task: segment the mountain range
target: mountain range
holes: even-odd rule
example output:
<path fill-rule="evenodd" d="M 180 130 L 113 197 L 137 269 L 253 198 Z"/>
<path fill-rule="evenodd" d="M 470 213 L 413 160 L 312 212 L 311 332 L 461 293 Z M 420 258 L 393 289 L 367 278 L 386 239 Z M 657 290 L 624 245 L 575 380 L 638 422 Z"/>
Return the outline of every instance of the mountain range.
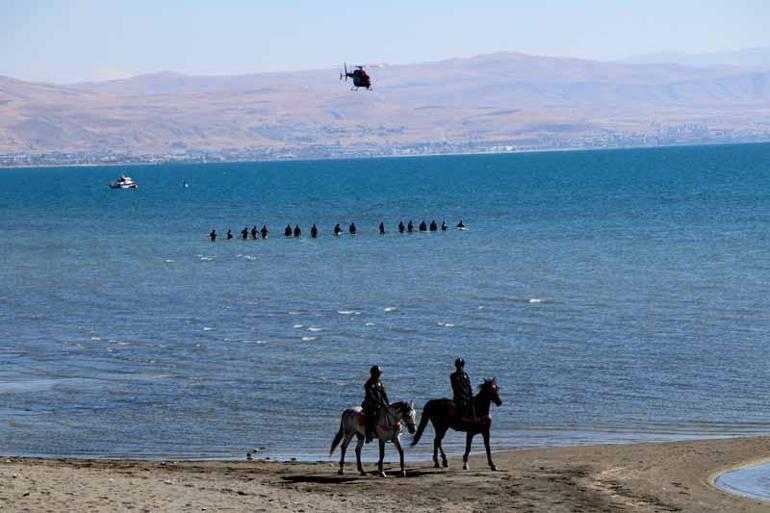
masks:
<path fill-rule="evenodd" d="M 242 158 L 436 152 L 447 151 L 597 147 L 708 142 L 770 140 L 770 65 L 691 65 L 651 62 L 612 62 L 540 56 L 503 52 L 474 57 L 408 65 L 370 67 L 374 89 L 350 91 L 350 82 L 340 82 L 338 69 L 225 76 L 191 76 L 167 71 L 118 80 L 69 84 L 33 83 L 0 76 L 0 154 L 28 157 L 47 154 L 77 154 L 91 159 L 140 156 L 164 159 L 208 155 L 214 158 Z"/>

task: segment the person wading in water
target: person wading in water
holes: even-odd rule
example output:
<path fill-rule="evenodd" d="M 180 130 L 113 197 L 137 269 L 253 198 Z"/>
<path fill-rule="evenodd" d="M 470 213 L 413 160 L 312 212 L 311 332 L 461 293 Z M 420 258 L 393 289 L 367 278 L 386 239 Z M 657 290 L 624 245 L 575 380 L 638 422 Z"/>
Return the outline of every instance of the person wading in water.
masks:
<path fill-rule="evenodd" d="M 450 380 L 453 393 L 453 399 L 458 413 L 461 417 L 463 421 L 471 421 L 476 418 L 473 401 L 473 392 L 469 376 L 464 369 L 465 363 L 463 358 L 458 358 L 455 362 L 456 371 L 450 375 Z"/>
<path fill-rule="evenodd" d="M 389 401 L 384 386 L 380 380 L 381 370 L 379 366 L 376 365 L 370 368 L 370 377 L 365 386 L 365 398 L 362 404 L 363 411 L 365 416 L 366 439 L 367 443 L 371 441 L 374 435 L 376 423 L 382 408 L 388 407 Z"/>

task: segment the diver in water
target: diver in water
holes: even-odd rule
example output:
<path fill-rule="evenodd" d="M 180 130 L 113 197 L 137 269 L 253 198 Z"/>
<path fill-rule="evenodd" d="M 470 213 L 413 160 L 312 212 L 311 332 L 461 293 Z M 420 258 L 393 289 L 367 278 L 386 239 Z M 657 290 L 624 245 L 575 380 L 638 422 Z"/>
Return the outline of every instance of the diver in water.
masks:
<path fill-rule="evenodd" d="M 334 228 L 334 235 L 336 236 L 340 236 L 343 232 L 342 228 L 341 228 L 340 224 L 336 224 Z"/>
<path fill-rule="evenodd" d="M 352 222 L 349 226 L 349 233 L 352 235 L 356 235 L 357 229 L 355 223 Z"/>
<path fill-rule="evenodd" d="M 448 227 L 445 221 L 446 220 L 442 220 L 441 231 L 447 231 Z"/>
<path fill-rule="evenodd" d="M 384 224 L 382 221 L 379 225 L 379 233 L 380 235 L 384 235 L 385 233 L 385 229 Z"/>
<path fill-rule="evenodd" d="M 293 233 L 294 237 L 301 237 L 302 232 L 301 231 L 300 227 L 297 225 L 296 224 Z"/>
<path fill-rule="evenodd" d="M 232 232 L 231 229 L 228 229 L 226 235 L 227 240 L 232 240 L 233 238 L 234 237 Z"/>
<path fill-rule="evenodd" d="M 465 229 L 465 226 L 462 219 L 461 219 L 457 225 L 457 229 L 461 229 L 459 230 Z"/>
<path fill-rule="evenodd" d="M 259 232 L 256 226 L 257 225 L 254 225 L 251 230 L 251 235 L 252 239 L 256 240 L 258 238 L 258 234 Z"/>
<path fill-rule="evenodd" d="M 424 220 L 420 223 L 419 227 L 419 231 L 421 232 L 423 232 L 427 231 L 427 225 Z"/>
<path fill-rule="evenodd" d="M 269 235 L 269 229 L 266 224 L 263 226 L 261 230 L 261 235 L 263 239 L 267 239 Z"/>
<path fill-rule="evenodd" d="M 311 229 L 310 233 L 312 238 L 317 238 L 318 234 L 318 229 L 315 223 L 314 223 L 311 228 Z"/>
<path fill-rule="evenodd" d="M 249 231 L 248 232 L 248 227 L 244 227 L 244 228 L 241 232 L 241 236 L 242 240 L 247 240 Z"/>
<path fill-rule="evenodd" d="M 430 224 L 429 229 L 431 232 L 436 232 L 438 228 L 436 221 L 435 222 L 435 218 Z"/>
<path fill-rule="evenodd" d="M 410 220 L 407 225 L 407 232 L 409 233 L 413 233 L 414 229 L 414 226 L 412 220 Z"/>
<path fill-rule="evenodd" d="M 405 229 L 405 227 L 402 220 L 399 222 L 398 229 L 399 233 L 404 233 Z"/>
<path fill-rule="evenodd" d="M 285 238 L 286 237 L 291 237 L 292 235 L 292 229 L 290 225 L 287 225 L 284 231 Z"/>
<path fill-rule="evenodd" d="M 217 233 L 215 229 L 212 229 L 212 230 L 209 235 L 210 240 L 213 242 L 215 242 L 217 238 Z"/>

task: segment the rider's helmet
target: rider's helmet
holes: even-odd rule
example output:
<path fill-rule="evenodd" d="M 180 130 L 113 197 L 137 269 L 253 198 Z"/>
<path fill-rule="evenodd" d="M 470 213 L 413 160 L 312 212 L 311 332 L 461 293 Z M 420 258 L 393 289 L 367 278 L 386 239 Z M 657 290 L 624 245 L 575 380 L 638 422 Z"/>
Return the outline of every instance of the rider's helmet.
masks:
<path fill-rule="evenodd" d="M 459 369 L 465 366 L 465 362 L 463 358 L 457 358 L 455 361 L 455 366 L 458 370 Z"/>
<path fill-rule="evenodd" d="M 370 372 L 371 376 L 376 378 L 380 376 L 382 371 L 380 367 L 376 365 L 375 365 L 371 367 Z"/>

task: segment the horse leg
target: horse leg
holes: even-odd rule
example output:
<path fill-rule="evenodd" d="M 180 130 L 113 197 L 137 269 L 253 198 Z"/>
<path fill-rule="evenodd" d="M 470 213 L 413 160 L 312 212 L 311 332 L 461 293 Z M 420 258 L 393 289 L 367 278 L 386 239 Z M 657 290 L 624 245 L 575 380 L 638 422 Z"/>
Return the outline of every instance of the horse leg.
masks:
<path fill-rule="evenodd" d="M 463 470 L 469 470 L 468 461 L 469 453 L 470 455 L 472 441 L 474 434 L 470 431 L 466 433 L 466 445 L 465 452 L 463 456 Z"/>
<path fill-rule="evenodd" d="M 357 444 L 355 450 L 357 463 L 357 467 L 358 471 L 361 476 L 366 476 L 366 472 L 364 470 L 361 461 L 361 451 L 364 444 L 364 436 L 356 432 L 357 440 Z"/>
<path fill-rule="evenodd" d="M 340 447 L 341 454 L 339 466 L 340 467 L 338 472 L 339 476 L 344 474 L 344 463 L 346 451 L 353 435 L 346 435 Z"/>
<path fill-rule="evenodd" d="M 434 454 L 433 458 L 434 464 L 434 468 L 440 468 L 438 460 L 438 451 L 441 455 L 443 468 L 448 466 L 447 458 L 442 446 L 442 440 L 446 433 L 446 428 L 442 427 L 437 429 L 434 425 L 435 434 L 434 443 Z"/>
<path fill-rule="evenodd" d="M 396 436 L 393 441 L 393 442 L 396 447 L 399 454 L 400 461 L 401 475 L 402 477 L 406 477 L 404 462 L 404 452 L 402 447 L 398 436 Z"/>
<path fill-rule="evenodd" d="M 488 429 L 487 429 L 482 432 L 487 457 L 489 466 L 490 466 L 491 470 L 496 471 L 497 469 L 492 460 L 490 445 L 490 433 Z"/>
<path fill-rule="evenodd" d="M 384 471 L 383 470 L 383 465 L 385 449 L 385 443 L 383 440 L 379 440 L 379 459 L 378 463 L 379 475 L 381 477 L 386 477 L 386 475 Z"/>

